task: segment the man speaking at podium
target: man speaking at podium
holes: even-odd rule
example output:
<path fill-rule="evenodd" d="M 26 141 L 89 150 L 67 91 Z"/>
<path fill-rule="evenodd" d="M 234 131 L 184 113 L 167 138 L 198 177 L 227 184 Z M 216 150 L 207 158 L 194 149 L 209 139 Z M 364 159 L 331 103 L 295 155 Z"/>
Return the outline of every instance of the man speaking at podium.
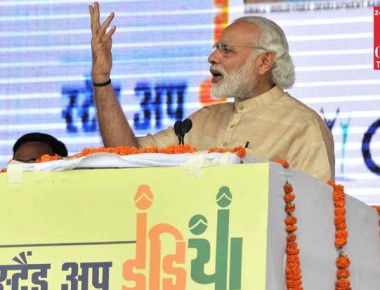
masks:
<path fill-rule="evenodd" d="M 294 67 L 289 52 L 287 40 L 281 28 L 272 21 L 262 17 L 253 16 L 238 18 L 224 30 L 208 59 L 212 76 L 212 95 L 217 98 L 234 97 L 234 102 L 207 106 L 188 116 L 192 123 L 192 129 L 186 136 L 186 143 L 199 150 L 207 150 L 211 148 L 231 148 L 249 143 L 246 155 L 268 160 L 282 159 L 288 161 L 291 167 L 295 168 L 323 181 L 334 178 L 335 163 L 333 138 L 325 123 L 315 111 L 283 91 L 293 85 L 295 78 Z M 129 124 L 116 97 L 111 84 L 112 54 L 112 36 L 116 30 L 115 26 L 110 27 L 115 13 L 110 14 L 101 25 L 99 5 L 96 1 L 93 6 L 89 6 L 92 36 L 91 43 L 93 60 L 92 65 L 92 77 L 100 129 L 104 145 L 108 147 L 123 146 L 146 147 L 151 146 L 162 147 L 179 144 L 174 128 L 169 128 L 153 135 L 149 134 L 143 137 L 136 137 Z"/>

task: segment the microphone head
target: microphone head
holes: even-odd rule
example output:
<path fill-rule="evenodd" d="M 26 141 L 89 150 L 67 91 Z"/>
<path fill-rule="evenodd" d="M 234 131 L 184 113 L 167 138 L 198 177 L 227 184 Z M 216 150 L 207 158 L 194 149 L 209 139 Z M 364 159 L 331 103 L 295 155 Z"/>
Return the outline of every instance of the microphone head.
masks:
<path fill-rule="evenodd" d="M 182 122 L 181 127 L 182 134 L 186 134 L 187 133 L 191 130 L 192 126 L 192 121 L 190 119 L 186 119 Z"/>
<path fill-rule="evenodd" d="M 182 122 L 180 121 L 176 121 L 174 125 L 174 131 L 177 137 L 178 135 L 178 138 L 181 134 Z"/>

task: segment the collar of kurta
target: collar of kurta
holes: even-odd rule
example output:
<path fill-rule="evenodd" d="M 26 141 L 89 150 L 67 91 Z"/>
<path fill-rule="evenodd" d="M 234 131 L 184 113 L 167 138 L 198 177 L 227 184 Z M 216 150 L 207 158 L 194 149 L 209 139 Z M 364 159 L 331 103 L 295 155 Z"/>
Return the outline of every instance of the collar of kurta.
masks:
<path fill-rule="evenodd" d="M 236 99 L 234 103 L 234 106 L 235 112 L 239 112 L 242 108 L 250 110 L 262 107 L 267 107 L 269 106 L 279 99 L 285 95 L 284 91 L 278 87 L 276 86 L 274 87 L 268 91 L 258 96 L 248 99 L 241 101 L 240 101 Z"/>

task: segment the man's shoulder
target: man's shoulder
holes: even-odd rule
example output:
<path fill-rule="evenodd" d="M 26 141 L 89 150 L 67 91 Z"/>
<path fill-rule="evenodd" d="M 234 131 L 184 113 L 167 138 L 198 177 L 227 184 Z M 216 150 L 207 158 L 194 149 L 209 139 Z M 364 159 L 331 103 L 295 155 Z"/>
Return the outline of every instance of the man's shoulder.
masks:
<path fill-rule="evenodd" d="M 286 93 L 282 97 L 270 107 L 269 106 L 267 115 L 269 119 L 277 121 L 282 124 L 286 126 L 291 126 L 300 130 L 310 130 L 314 129 L 320 131 L 329 131 L 327 125 L 323 119 L 314 109 L 310 107 L 306 104 Z"/>
<path fill-rule="evenodd" d="M 286 113 L 287 114 L 296 114 L 300 118 L 321 120 L 320 116 L 314 109 L 310 107 L 306 104 L 299 100 L 293 97 L 289 94 L 285 93 L 283 98 L 281 98 L 281 100 L 278 105 L 278 108 L 282 108 Z"/>

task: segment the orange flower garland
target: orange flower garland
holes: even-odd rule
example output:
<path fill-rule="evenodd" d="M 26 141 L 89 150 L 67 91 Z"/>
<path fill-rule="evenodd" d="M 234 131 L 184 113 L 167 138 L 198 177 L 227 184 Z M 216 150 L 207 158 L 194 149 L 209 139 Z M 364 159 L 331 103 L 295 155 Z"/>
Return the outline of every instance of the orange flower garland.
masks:
<path fill-rule="evenodd" d="M 34 162 L 38 163 L 50 161 L 62 159 L 62 157 L 61 156 L 56 154 L 53 156 L 46 154 L 45 154 L 41 156 Z"/>
<path fill-rule="evenodd" d="M 346 222 L 346 215 L 344 186 L 336 184 L 331 180 L 326 183 L 333 187 L 333 197 L 335 217 L 334 220 L 336 230 L 335 233 L 335 246 L 339 252 L 339 256 L 336 260 L 337 272 L 336 290 L 351 290 L 351 285 L 349 279 L 350 274 L 349 269 L 350 261 L 347 255 L 342 251 L 343 247 L 347 244 L 348 234 Z"/>
<path fill-rule="evenodd" d="M 158 150 L 159 153 L 170 154 L 178 154 L 189 153 L 193 153 L 197 151 L 196 149 L 186 144 L 182 145 L 175 145 L 164 148 Z"/>
<path fill-rule="evenodd" d="M 151 153 L 177 154 L 190 153 L 198 151 L 191 146 L 184 144 L 186 145 L 181 145 L 169 146 L 165 148 L 159 149 L 156 147 L 152 147 L 140 148 L 123 146 L 115 147 L 109 147 L 87 148 L 83 149 L 81 152 L 69 157 L 70 158 L 78 158 L 86 156 L 97 153 L 113 153 L 121 156 L 138 154 Z M 44 155 L 39 158 L 36 162 L 43 162 L 61 159 L 54 156 Z"/>
<path fill-rule="evenodd" d="M 151 153 L 176 154 L 193 153 L 198 151 L 189 145 L 185 144 L 183 145 L 176 145 L 170 146 L 163 148 L 152 147 L 140 148 L 123 146 L 115 147 L 109 147 L 87 148 L 83 149 L 82 151 L 74 155 L 67 157 L 70 158 L 78 158 L 86 156 L 97 153 L 113 153 L 121 156 L 138 154 Z M 244 147 L 239 146 L 231 149 L 227 149 L 213 148 L 207 151 L 209 152 L 207 153 L 216 152 L 222 153 L 227 152 L 235 153 L 238 157 L 242 158 L 246 155 L 246 151 Z M 58 155 L 51 156 L 46 154 L 36 160 L 36 163 L 51 161 L 62 159 L 62 157 Z"/>
<path fill-rule="evenodd" d="M 159 149 L 156 147 L 150 147 L 140 148 L 123 146 L 115 147 L 109 147 L 87 148 L 76 154 L 68 157 L 69 158 L 78 158 L 86 156 L 97 153 L 113 153 L 121 156 L 138 154 L 151 153 L 176 154 L 193 153 L 198 151 L 189 145 L 185 144 L 183 145 L 174 145 Z M 230 149 L 212 148 L 208 150 L 208 153 L 216 152 L 223 153 L 228 152 L 235 153 L 238 157 L 242 158 L 246 155 L 246 151 L 244 147 L 240 146 Z M 61 155 L 57 155 L 52 156 L 45 154 L 38 158 L 34 163 L 39 163 L 58 160 L 62 159 Z M 0 172 L 0 173 L 4 173 L 8 171 L 4 167 Z"/>
<path fill-rule="evenodd" d="M 287 233 L 287 241 L 286 252 L 287 256 L 286 263 L 286 284 L 288 290 L 302 290 L 302 274 L 299 256 L 300 251 L 296 242 L 297 237 L 295 233 L 297 229 L 297 219 L 294 215 L 295 209 L 295 203 L 294 205 L 295 196 L 292 185 L 287 181 L 283 187 L 284 192 L 285 210 L 287 215 L 284 221 L 285 223 L 285 229 Z M 285 168 L 289 168 L 289 164 L 283 160 L 275 160 L 279 163 Z"/>
<path fill-rule="evenodd" d="M 246 151 L 244 147 L 243 146 L 239 146 L 231 149 L 213 148 L 212 148 L 208 150 L 208 153 L 218 152 L 219 153 L 223 153 L 227 152 L 234 153 L 239 157 L 242 158 L 246 155 Z"/>

